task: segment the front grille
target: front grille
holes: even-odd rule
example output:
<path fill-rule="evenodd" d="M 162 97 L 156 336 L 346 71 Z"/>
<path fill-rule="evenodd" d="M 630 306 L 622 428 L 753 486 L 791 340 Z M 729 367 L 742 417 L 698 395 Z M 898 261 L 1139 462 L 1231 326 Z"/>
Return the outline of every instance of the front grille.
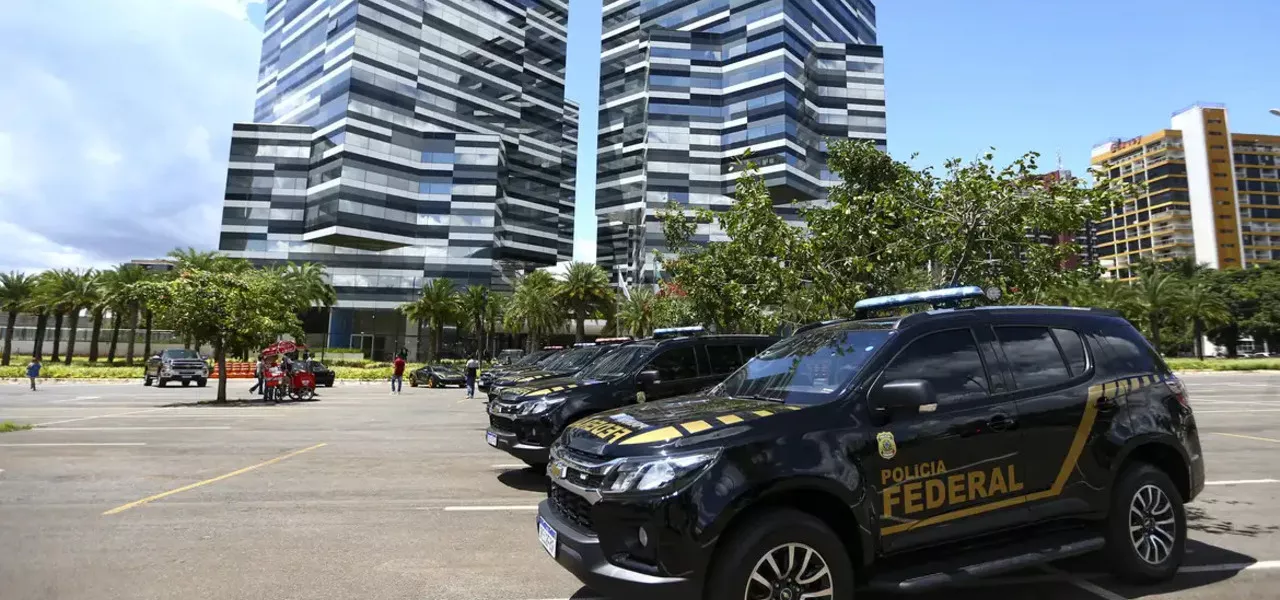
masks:
<path fill-rule="evenodd" d="M 510 427 L 511 423 L 510 420 L 490 415 L 489 418 L 491 428 L 501 431 L 513 431 Z"/>
<path fill-rule="evenodd" d="M 551 507 L 561 516 L 590 533 L 594 531 L 593 522 L 591 515 L 591 505 L 587 500 L 557 485 L 551 485 L 549 496 Z"/>

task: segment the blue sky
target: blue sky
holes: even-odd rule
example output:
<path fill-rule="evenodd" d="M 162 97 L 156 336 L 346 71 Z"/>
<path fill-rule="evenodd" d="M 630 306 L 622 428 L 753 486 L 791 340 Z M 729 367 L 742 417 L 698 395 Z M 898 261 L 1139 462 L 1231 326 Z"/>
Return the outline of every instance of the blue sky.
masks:
<path fill-rule="evenodd" d="M 6 0 L 0 35 L 0 270 L 101 266 L 132 258 L 158 256 L 177 245 L 216 246 L 231 122 L 251 117 L 261 33 L 251 22 L 262 15 L 260 4 L 246 0 Z M 1280 1 L 1234 0 L 1217 4 L 1176 0 L 1033 2 L 1022 0 L 879 0 L 880 43 L 885 46 L 890 152 L 903 160 L 918 151 L 917 165 L 937 165 L 950 156 L 972 157 L 993 146 L 1002 160 L 1032 149 L 1044 153 L 1042 164 L 1084 171 L 1091 145 L 1113 136 L 1130 137 L 1168 126 L 1170 113 L 1196 101 L 1227 102 L 1234 131 L 1280 133 L 1280 120 L 1266 111 L 1280 104 L 1280 54 L 1275 45 Z M 579 190 L 578 259 L 591 259 L 594 249 L 593 192 L 600 0 L 571 0 L 568 96 L 583 105 Z"/>

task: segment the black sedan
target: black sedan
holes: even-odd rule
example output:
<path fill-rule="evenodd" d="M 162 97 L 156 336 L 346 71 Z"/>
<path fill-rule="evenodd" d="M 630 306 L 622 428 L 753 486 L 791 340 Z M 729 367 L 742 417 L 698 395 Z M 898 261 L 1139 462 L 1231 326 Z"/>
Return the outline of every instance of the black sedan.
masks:
<path fill-rule="evenodd" d="M 458 368 L 445 365 L 427 365 L 417 370 L 410 372 L 408 378 L 410 387 L 417 387 L 422 386 L 435 388 L 452 386 L 465 387 L 465 374 Z"/>
<path fill-rule="evenodd" d="M 307 367 L 315 378 L 317 387 L 325 387 L 329 388 L 333 387 L 335 381 L 336 375 L 334 371 L 328 368 L 324 364 L 313 360 L 308 362 Z"/>

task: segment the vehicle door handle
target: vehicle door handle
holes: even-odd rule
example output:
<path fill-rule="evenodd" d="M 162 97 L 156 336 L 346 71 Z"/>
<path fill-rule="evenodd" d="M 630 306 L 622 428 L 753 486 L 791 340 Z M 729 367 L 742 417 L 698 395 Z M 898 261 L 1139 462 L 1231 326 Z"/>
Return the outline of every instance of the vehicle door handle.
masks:
<path fill-rule="evenodd" d="M 990 430 L 998 432 L 1007 430 L 1013 428 L 1016 424 L 1015 420 L 1004 414 L 998 414 L 993 416 L 987 421 L 987 425 Z"/>

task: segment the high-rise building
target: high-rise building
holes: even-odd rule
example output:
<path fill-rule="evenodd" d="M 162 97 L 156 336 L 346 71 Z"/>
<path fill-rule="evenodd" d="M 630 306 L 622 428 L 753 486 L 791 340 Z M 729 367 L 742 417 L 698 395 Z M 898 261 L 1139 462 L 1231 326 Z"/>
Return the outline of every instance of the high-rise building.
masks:
<path fill-rule="evenodd" d="M 605 4 L 603 14 L 596 206 L 599 221 L 598 264 L 615 270 L 624 281 L 651 281 L 656 271 L 649 254 L 666 244 L 656 216 L 669 201 L 686 207 L 722 210 L 731 204 L 741 156 L 749 149 L 783 217 L 796 221 L 797 203 L 826 199 L 827 189 L 838 182 L 827 169 L 827 139 L 867 139 L 884 149 L 886 138 L 883 50 L 876 44 L 875 8 L 868 0 L 622 0 Z M 694 241 L 718 240 L 723 233 L 702 227 Z"/>
<path fill-rule="evenodd" d="M 254 122 L 234 125 L 220 248 L 224 253 L 261 262 L 308 261 L 326 264 L 338 294 L 337 310 L 320 331 L 329 331 L 332 346 L 362 345 L 373 354 L 384 355 L 395 347 L 415 348 L 414 334 L 393 311 L 429 280 L 446 276 L 459 285 L 505 286 L 514 270 L 553 265 L 571 253 L 574 185 L 567 177 L 576 162 L 567 144 L 576 142 L 578 107 L 565 99 L 567 0 L 454 0 L 268 0 Z"/>
<path fill-rule="evenodd" d="M 1139 193 L 1114 210 L 1098 224 L 1097 244 L 1100 261 L 1109 277 L 1131 280 L 1135 261 L 1146 259 L 1160 261 L 1187 256 L 1212 268 L 1239 268 L 1280 259 L 1280 136 L 1237 133 L 1230 131 L 1226 106 L 1200 103 L 1173 114 L 1171 128 L 1126 140 L 1114 139 L 1092 149 L 1092 164 L 1137 187 Z"/>

